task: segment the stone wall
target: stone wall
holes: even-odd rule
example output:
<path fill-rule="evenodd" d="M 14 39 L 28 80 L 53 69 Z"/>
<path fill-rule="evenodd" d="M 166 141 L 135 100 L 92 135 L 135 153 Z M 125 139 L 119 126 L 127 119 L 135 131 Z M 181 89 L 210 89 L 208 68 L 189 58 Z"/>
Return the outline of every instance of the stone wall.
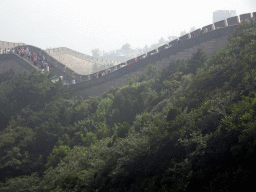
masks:
<path fill-rule="evenodd" d="M 74 70 L 75 73 L 82 75 L 88 75 L 92 73 L 92 70 L 93 62 L 89 61 L 90 60 L 82 59 L 80 58 L 75 56 L 68 53 L 61 53 L 52 55 L 51 56 L 68 67 Z"/>
<path fill-rule="evenodd" d="M 15 54 L 0 54 L 0 73 L 2 73 L 6 71 L 11 69 L 12 68 L 14 70 L 15 74 L 22 73 L 26 71 L 26 72 L 30 72 L 32 70 L 38 69 L 36 68 L 27 61 L 19 56 Z"/>
<path fill-rule="evenodd" d="M 12 42 L 0 41 L 0 47 L 3 51 L 3 49 L 8 49 L 9 47 L 9 49 L 13 48 L 17 46 L 24 46 L 27 44 L 21 43 L 16 43 Z"/>
<path fill-rule="evenodd" d="M 51 55 L 51 56 L 55 56 L 63 54 L 69 54 L 78 58 L 85 60 L 89 62 L 97 63 L 99 65 L 107 64 L 112 63 L 115 65 L 119 64 L 120 62 L 121 61 L 109 60 L 105 60 L 98 58 L 93 57 L 79 52 L 73 50 L 65 47 L 60 47 L 58 48 L 48 49 L 45 51 Z"/>

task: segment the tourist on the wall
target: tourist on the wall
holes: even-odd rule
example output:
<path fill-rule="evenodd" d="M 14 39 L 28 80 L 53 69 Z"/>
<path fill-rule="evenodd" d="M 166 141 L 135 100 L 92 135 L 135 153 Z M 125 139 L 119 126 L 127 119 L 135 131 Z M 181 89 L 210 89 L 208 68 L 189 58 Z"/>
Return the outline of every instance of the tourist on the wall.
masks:
<path fill-rule="evenodd" d="M 76 84 L 75 78 L 72 78 L 72 84 Z"/>
<path fill-rule="evenodd" d="M 46 63 L 45 62 L 46 66 L 46 71 L 50 72 L 49 71 L 49 65 Z"/>
<path fill-rule="evenodd" d="M 21 53 L 21 57 L 24 57 L 24 53 L 25 51 L 23 47 L 22 46 Z"/>
<path fill-rule="evenodd" d="M 26 50 L 24 53 L 24 58 L 27 59 L 27 56 L 28 52 Z"/>
<path fill-rule="evenodd" d="M 31 62 L 33 62 L 34 58 L 34 54 L 35 53 L 31 52 Z"/>
<path fill-rule="evenodd" d="M 37 56 L 35 54 L 34 59 L 34 63 L 33 63 L 35 67 L 37 64 Z"/>
<path fill-rule="evenodd" d="M 28 60 L 31 61 L 31 53 L 32 52 L 28 51 Z"/>

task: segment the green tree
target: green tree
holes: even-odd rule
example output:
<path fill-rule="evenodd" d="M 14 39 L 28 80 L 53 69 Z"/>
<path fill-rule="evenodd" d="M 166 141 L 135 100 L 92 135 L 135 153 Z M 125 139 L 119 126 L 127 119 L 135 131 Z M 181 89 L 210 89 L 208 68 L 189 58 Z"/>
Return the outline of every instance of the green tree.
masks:
<path fill-rule="evenodd" d="M 108 114 L 113 103 L 113 100 L 109 98 L 104 98 L 106 99 L 102 99 L 99 104 L 96 112 L 96 116 L 98 121 L 101 122 L 105 122 Z"/>
<path fill-rule="evenodd" d="M 100 56 L 100 52 L 98 47 L 97 49 L 93 49 L 91 50 L 93 57 L 99 57 Z"/>
<path fill-rule="evenodd" d="M 12 116 L 15 115 L 28 106 L 34 111 L 38 111 L 44 107 L 46 103 L 55 100 L 62 98 L 66 98 L 70 97 L 71 91 L 70 87 L 64 85 L 60 82 L 53 83 L 51 80 L 51 76 L 49 76 L 49 73 L 44 74 L 35 70 L 28 74 L 27 73 L 19 74 L 13 79 L 8 81 L 2 82 L 0 88 L 0 117 L 1 121 L 0 130 L 6 128 L 7 124 Z"/>
<path fill-rule="evenodd" d="M 123 45 L 121 49 L 126 52 L 132 51 L 131 50 L 131 45 L 127 43 Z"/>
<path fill-rule="evenodd" d="M 155 79 L 153 78 L 157 79 L 159 77 L 160 73 L 160 72 L 156 66 L 152 64 L 150 64 L 149 66 L 148 64 L 147 70 L 148 68 L 147 75 L 149 79 Z"/>
<path fill-rule="evenodd" d="M 83 145 L 88 147 L 92 145 L 92 144 L 96 144 L 98 142 L 96 134 L 92 133 L 93 132 L 88 132 L 87 134 L 86 132 L 86 137 L 83 137 L 82 142 L 83 140 Z"/>
<path fill-rule="evenodd" d="M 52 166 L 52 167 L 56 167 L 65 156 L 71 151 L 69 147 L 70 146 L 62 145 L 58 147 L 55 146 L 52 152 L 48 158 L 47 157 L 48 161 L 46 165 L 46 168 L 48 168 Z"/>
<path fill-rule="evenodd" d="M 185 74 L 192 73 L 194 75 L 195 75 L 197 70 L 200 68 L 204 67 L 204 63 L 206 62 L 207 58 L 206 54 L 205 53 L 200 47 L 196 52 L 192 54 L 192 56 L 188 61 L 188 66 L 187 64 L 188 70 L 184 71 Z"/>
<path fill-rule="evenodd" d="M 167 117 L 167 121 L 173 121 L 176 117 L 177 115 L 181 114 L 180 108 L 179 110 L 177 107 L 172 107 L 169 111 Z"/>
<path fill-rule="evenodd" d="M 118 123 L 117 136 L 121 138 L 123 138 L 127 136 L 129 131 L 130 127 L 129 123 L 125 122 L 121 123 Z"/>

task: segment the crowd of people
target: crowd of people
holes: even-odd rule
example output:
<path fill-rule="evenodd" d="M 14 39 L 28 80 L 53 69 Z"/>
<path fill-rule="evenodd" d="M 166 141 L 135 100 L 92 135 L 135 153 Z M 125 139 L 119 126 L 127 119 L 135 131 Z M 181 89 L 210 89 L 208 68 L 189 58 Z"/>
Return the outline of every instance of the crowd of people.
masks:
<path fill-rule="evenodd" d="M 2 50 L 0 47 L 0 54 L 16 54 L 20 56 L 25 59 L 31 63 L 36 67 L 40 69 L 42 72 L 47 71 L 49 72 L 50 70 L 49 63 L 48 65 L 47 60 L 45 56 L 39 53 L 41 52 L 37 51 L 39 52 L 34 52 L 30 51 L 28 47 L 26 48 L 23 47 L 19 48 L 6 48 Z M 73 76 L 71 83 L 72 84 L 76 84 L 75 78 Z M 63 77 L 62 75 L 58 78 L 62 81 L 63 81 Z"/>
<path fill-rule="evenodd" d="M 6 48 L 2 50 L 0 47 L 0 54 L 5 54 L 14 53 L 15 49 L 14 48 L 10 49 L 11 48 L 6 49 Z"/>
<path fill-rule="evenodd" d="M 25 50 L 24 47 L 20 47 L 22 48 L 11 48 L 6 49 L 6 48 L 2 50 L 0 47 L 0 54 L 16 54 L 27 60 L 32 63 L 33 63 L 34 66 L 39 68 L 43 71 L 48 71 L 51 69 L 46 61 L 46 60 L 45 56 L 40 54 L 39 52 L 35 53 L 36 52 L 31 52 L 28 47 Z"/>

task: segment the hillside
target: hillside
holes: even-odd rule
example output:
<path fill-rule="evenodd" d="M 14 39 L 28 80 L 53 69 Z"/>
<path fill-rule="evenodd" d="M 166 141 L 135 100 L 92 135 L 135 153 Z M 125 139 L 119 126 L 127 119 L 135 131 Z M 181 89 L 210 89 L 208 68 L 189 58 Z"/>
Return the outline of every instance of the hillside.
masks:
<path fill-rule="evenodd" d="M 117 192 L 130 191 L 219 191 L 250 190 L 254 183 L 256 139 L 256 66 L 256 21 L 246 21 L 241 23 L 233 34 L 228 39 L 228 45 L 215 52 L 209 59 L 203 51 L 199 49 L 188 59 L 170 61 L 169 66 L 161 70 L 150 64 L 147 73 L 136 75 L 129 79 L 129 83 L 125 87 L 111 89 L 100 97 L 91 97 L 87 99 L 70 97 L 72 90 L 60 82 L 52 83 L 50 79 L 53 74 L 49 73 L 42 74 L 36 71 L 30 74 L 25 73 L 15 78 L 11 71 L 0 75 L 0 116 L 1 120 L 0 135 L 0 191 L 89 191 L 113 191 Z"/>

